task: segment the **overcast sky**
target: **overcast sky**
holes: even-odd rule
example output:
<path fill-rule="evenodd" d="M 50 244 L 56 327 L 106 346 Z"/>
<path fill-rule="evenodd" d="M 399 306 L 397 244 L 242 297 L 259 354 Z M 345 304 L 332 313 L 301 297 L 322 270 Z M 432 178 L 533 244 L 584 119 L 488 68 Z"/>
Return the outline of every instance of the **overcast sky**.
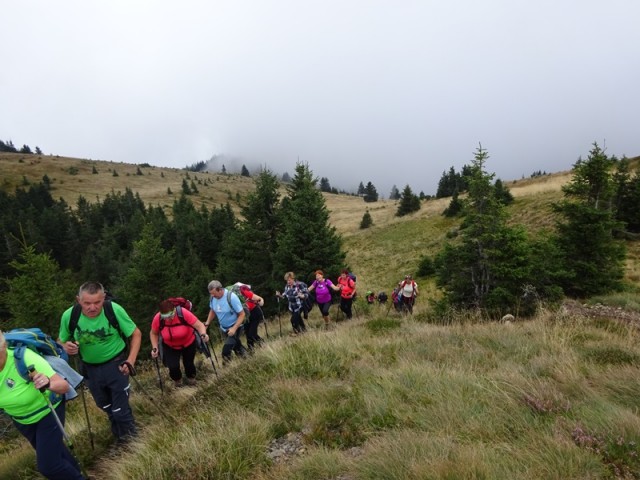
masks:
<path fill-rule="evenodd" d="M 384 0 L 226 0 L 100 0 L 0 0 L 2 19 L 0 30 L 0 139 L 58 155 L 175 167 L 183 167 L 219 154 L 238 157 L 252 170 L 262 163 L 277 173 L 293 172 L 297 160 L 308 163 L 317 177 L 327 177 L 333 187 L 355 191 L 359 183 L 371 181 L 385 198 L 394 184 L 401 190 L 408 183 L 415 193 L 435 194 L 442 172 L 469 164 L 480 142 L 490 155 L 486 169 L 504 180 L 518 179 L 538 170 L 552 172 L 570 169 L 579 156 L 585 158 L 596 141 L 612 156 L 640 156 L 640 0 Z"/>

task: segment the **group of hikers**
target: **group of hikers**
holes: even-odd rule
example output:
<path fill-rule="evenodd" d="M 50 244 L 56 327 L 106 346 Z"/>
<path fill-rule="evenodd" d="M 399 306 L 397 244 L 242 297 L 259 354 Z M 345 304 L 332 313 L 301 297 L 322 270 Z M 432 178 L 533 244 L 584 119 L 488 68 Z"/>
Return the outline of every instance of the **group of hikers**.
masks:
<path fill-rule="evenodd" d="M 62 313 L 57 341 L 66 357 L 80 360 L 77 373 L 70 367 L 55 370 L 50 358 L 26 348 L 18 359 L 16 346 L 7 341 L 0 330 L 0 410 L 10 416 L 16 427 L 35 449 L 38 471 L 48 479 L 72 480 L 88 478 L 69 448 L 68 438 L 64 430 L 65 401 L 78 395 L 75 391 L 84 380 L 97 405 L 108 417 L 111 430 L 117 445 L 125 444 L 137 435 L 137 427 L 129 401 L 130 386 L 129 377 L 135 375 L 135 365 L 142 344 L 142 333 L 122 306 L 108 298 L 101 283 L 89 281 L 79 287 L 75 304 Z M 207 329 L 216 319 L 222 340 L 223 366 L 231 362 L 233 352 L 239 357 L 244 357 L 265 341 L 258 335 L 258 326 L 263 319 L 264 298 L 253 292 L 250 285 L 238 283 L 225 288 L 219 280 L 212 280 L 207 287 L 210 295 L 208 316 L 202 321 L 192 312 L 190 302 L 167 299 L 161 301 L 151 323 L 150 335 L 151 357 L 157 362 L 160 356 L 175 387 L 196 384 L 195 356 L 199 345 L 210 341 Z M 282 291 L 275 291 L 276 300 L 285 299 L 291 316 L 292 337 L 306 332 L 305 322 L 311 309 L 310 294 L 314 294 L 326 328 L 330 327 L 329 309 L 333 302 L 332 292 L 340 292 L 340 310 L 348 320 L 353 317 L 353 302 L 358 291 L 355 276 L 345 269 L 334 283 L 320 270 L 315 271 L 315 280 L 308 286 L 291 271 L 284 275 L 285 285 Z M 397 286 L 393 295 L 412 310 L 418 286 L 408 274 Z M 21 376 L 20 371 L 23 364 L 30 366 L 28 377 Z M 246 335 L 247 347 L 242 344 L 241 333 Z"/>

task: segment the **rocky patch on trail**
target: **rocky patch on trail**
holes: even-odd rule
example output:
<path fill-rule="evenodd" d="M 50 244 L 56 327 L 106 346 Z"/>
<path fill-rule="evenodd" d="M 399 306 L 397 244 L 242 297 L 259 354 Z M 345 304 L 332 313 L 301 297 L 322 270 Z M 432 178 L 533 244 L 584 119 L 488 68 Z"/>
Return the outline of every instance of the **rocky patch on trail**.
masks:
<path fill-rule="evenodd" d="M 306 454 L 308 450 L 305 444 L 305 432 L 290 432 L 284 436 L 273 440 L 268 447 L 267 455 L 275 464 L 285 464 L 292 461 L 295 458 Z M 363 451 L 362 447 L 352 447 L 346 451 L 346 454 L 355 457 L 362 455 Z M 346 474 L 334 478 L 331 480 L 354 480 L 354 477 Z"/>
<path fill-rule="evenodd" d="M 636 327 L 640 327 L 640 312 L 630 311 L 620 307 L 616 307 L 599 304 L 590 305 L 581 303 L 574 300 L 568 300 L 563 303 L 561 310 L 562 315 L 573 316 L 583 316 L 588 318 L 601 319 L 613 319 L 633 324 Z"/>

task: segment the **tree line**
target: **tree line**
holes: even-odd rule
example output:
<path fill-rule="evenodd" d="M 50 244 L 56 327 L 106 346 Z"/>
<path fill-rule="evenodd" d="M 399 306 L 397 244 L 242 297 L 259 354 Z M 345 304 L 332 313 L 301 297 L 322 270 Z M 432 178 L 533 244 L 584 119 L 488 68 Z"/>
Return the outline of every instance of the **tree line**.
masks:
<path fill-rule="evenodd" d="M 62 200 L 54 200 L 47 182 L 17 189 L 13 195 L 0 190 L 0 225 L 3 237 L 0 246 L 0 314 L 4 320 L 2 329 L 18 326 L 38 326 L 56 333 L 61 312 L 71 305 L 77 286 L 87 280 L 99 280 L 145 330 L 160 300 L 169 296 L 186 296 L 194 301 L 196 314 L 205 315 L 208 303 L 207 283 L 214 277 L 226 284 L 242 281 L 251 283 L 257 293 L 267 295 L 283 285 L 283 272 L 294 270 L 302 281 L 313 281 L 313 272 L 319 267 L 332 277 L 346 266 L 342 239 L 329 223 L 329 214 L 316 178 L 307 165 L 298 163 L 281 199 L 279 178 L 265 168 L 254 179 L 256 188 L 244 197 L 239 218 L 227 204 L 209 209 L 204 205 L 197 209 L 184 192 L 173 204 L 169 216 L 159 207 L 147 206 L 134 191 L 113 192 L 94 204 L 81 197 L 73 209 Z M 640 177 L 630 171 L 629 160 L 608 157 L 595 143 L 586 160 L 579 160 L 573 167 L 572 181 L 563 188 L 564 199 L 554 205 L 555 227 L 531 237 L 521 225 L 510 225 L 503 189 L 486 170 L 487 152 L 480 147 L 468 169 L 466 197 L 458 197 L 460 224 L 434 258 L 416 258 L 422 276 L 433 275 L 444 297 L 434 305 L 433 313 L 440 319 L 459 309 L 474 309 L 493 319 L 507 312 L 531 315 L 541 302 L 558 302 L 563 296 L 586 297 L 623 288 L 624 263 L 626 258 L 624 239 L 640 232 L 640 213 L 636 207 L 640 202 Z M 421 203 L 407 185 L 407 204 Z"/>
<path fill-rule="evenodd" d="M 88 280 L 101 281 L 114 299 L 123 304 L 146 335 L 159 301 L 170 296 L 183 296 L 194 300 L 196 314 L 205 315 L 208 310 L 208 293 L 205 287 L 212 278 L 218 278 L 227 285 L 241 280 L 251 284 L 256 291 L 265 296 L 283 286 L 283 273 L 293 269 L 305 282 L 319 266 L 335 277 L 345 266 L 341 238 L 328 223 L 329 213 L 308 165 L 298 164 L 285 196 L 280 198 L 279 181 L 269 170 L 262 171 L 255 179 L 255 189 L 245 197 L 239 219 L 228 204 L 209 209 L 205 206 L 197 208 L 184 193 L 175 200 L 169 216 L 159 207 L 147 206 L 134 191 L 113 192 L 97 203 L 90 203 L 82 196 L 73 209 L 62 200 L 54 200 L 48 187 L 43 183 L 17 189 L 13 195 L 0 190 L 0 222 L 3 237 L 0 247 L 0 272 L 4 281 L 0 286 L 0 312 L 3 330 L 19 326 L 38 326 L 53 334 L 57 333 L 61 313 L 72 304 L 79 285 Z M 275 312 L 275 301 L 267 304 L 267 314 Z"/>

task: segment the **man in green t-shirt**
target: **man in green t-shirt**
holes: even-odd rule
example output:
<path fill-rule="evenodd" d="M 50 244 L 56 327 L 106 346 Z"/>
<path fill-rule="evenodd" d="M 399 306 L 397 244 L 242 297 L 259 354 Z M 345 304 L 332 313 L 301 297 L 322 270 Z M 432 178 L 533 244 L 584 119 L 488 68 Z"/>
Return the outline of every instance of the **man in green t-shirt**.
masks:
<path fill-rule="evenodd" d="M 84 479 L 78 464 L 63 442 L 63 433 L 58 425 L 52 407 L 64 425 L 65 407 L 64 395 L 70 387 L 67 381 L 55 372 L 46 360 L 31 350 L 25 348 L 24 355 L 25 365 L 34 367 L 34 372 L 31 376 L 31 381 L 27 382 L 19 373 L 15 363 L 13 349 L 8 348 L 3 334 L 0 331 L 0 409 L 12 418 L 14 425 L 36 450 L 37 464 L 38 471 L 49 480 L 80 480 Z M 50 408 L 45 396 L 49 397 L 50 392 L 61 395 L 60 400 L 53 403 Z M 43 394 L 38 390 L 46 389 Z"/>
<path fill-rule="evenodd" d="M 99 282 L 87 282 L 80 287 L 77 298 L 81 311 L 74 329 L 72 323 L 72 313 L 74 307 L 69 308 L 62 314 L 60 328 L 59 339 L 69 356 L 79 354 L 83 363 L 83 374 L 96 403 L 109 417 L 112 432 L 119 442 L 123 442 L 136 435 L 136 427 L 132 411 L 129 404 L 129 365 L 134 366 L 141 342 L 141 332 L 123 308 L 115 302 L 110 303 L 119 328 L 112 327 L 105 312 L 105 290 Z M 131 340 L 128 353 L 123 336 Z"/>

